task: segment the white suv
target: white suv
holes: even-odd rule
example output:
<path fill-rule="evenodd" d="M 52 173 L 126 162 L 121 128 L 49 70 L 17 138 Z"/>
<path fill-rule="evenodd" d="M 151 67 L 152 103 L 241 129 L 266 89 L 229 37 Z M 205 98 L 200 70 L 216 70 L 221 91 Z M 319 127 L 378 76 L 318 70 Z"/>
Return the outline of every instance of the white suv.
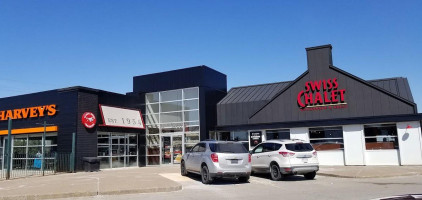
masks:
<path fill-rule="evenodd" d="M 319 164 L 317 156 L 317 153 L 310 144 L 300 140 L 268 140 L 255 147 L 251 152 L 252 156 L 251 157 L 252 173 L 270 173 L 273 180 L 280 180 L 287 175 L 303 175 L 307 179 L 314 179 L 319 168 Z"/>

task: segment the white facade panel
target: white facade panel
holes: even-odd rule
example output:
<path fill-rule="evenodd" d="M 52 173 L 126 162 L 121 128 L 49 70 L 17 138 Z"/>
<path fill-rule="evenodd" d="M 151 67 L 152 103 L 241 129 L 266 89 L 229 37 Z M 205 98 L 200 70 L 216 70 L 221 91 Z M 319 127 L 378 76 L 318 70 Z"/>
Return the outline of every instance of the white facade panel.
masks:
<path fill-rule="evenodd" d="M 344 154 L 343 150 L 329 150 L 325 151 L 318 151 L 318 156 L 319 164 L 322 165 L 344 165 Z"/>
<path fill-rule="evenodd" d="M 309 142 L 309 137 L 308 128 L 291 128 L 290 131 L 290 138 L 293 139 L 299 139 L 303 140 L 307 142 Z"/>
<path fill-rule="evenodd" d="M 399 145 L 400 165 L 422 165 L 422 161 L 421 132 L 420 123 L 416 121 L 412 122 L 403 122 L 397 123 L 397 130 Z"/>
<path fill-rule="evenodd" d="M 397 150 L 395 149 L 391 149 L 393 150 L 367 150 L 365 153 L 365 159 L 366 165 L 399 165 L 399 154 Z"/>
<path fill-rule="evenodd" d="M 365 157 L 364 159 L 365 151 L 365 143 L 363 129 L 363 125 L 345 125 L 347 126 L 343 126 L 343 133 L 344 149 L 345 165 L 365 165 Z"/>

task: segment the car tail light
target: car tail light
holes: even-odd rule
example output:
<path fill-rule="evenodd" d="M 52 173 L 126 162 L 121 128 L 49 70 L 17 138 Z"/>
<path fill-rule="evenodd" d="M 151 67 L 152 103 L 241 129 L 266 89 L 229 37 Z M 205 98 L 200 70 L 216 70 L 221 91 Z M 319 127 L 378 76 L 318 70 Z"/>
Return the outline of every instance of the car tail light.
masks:
<path fill-rule="evenodd" d="M 279 152 L 279 154 L 280 154 L 284 157 L 289 157 L 290 155 L 290 157 L 295 155 L 295 153 L 291 152 Z"/>
<path fill-rule="evenodd" d="M 218 162 L 218 155 L 216 153 L 212 153 L 214 154 L 211 154 L 211 158 L 213 162 Z"/>
<path fill-rule="evenodd" d="M 251 163 L 251 154 L 248 154 L 248 162 Z"/>
<path fill-rule="evenodd" d="M 317 151 L 314 151 L 313 153 L 313 157 L 314 155 L 316 158 L 317 154 Z"/>

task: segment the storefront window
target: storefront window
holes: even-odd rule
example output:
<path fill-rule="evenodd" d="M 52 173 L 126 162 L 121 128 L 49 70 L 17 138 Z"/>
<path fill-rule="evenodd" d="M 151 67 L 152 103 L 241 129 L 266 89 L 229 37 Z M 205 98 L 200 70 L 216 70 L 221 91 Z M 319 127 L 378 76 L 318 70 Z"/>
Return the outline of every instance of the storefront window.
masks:
<path fill-rule="evenodd" d="M 100 169 L 110 168 L 129 167 L 134 166 L 138 166 L 137 162 L 138 152 L 137 138 L 137 134 L 133 133 L 114 133 L 98 132 L 98 156 L 100 159 Z"/>
<path fill-rule="evenodd" d="M 290 130 L 288 129 L 281 129 L 279 130 L 266 130 L 266 140 L 277 139 L 290 139 Z"/>
<path fill-rule="evenodd" d="M 318 151 L 325 150 L 335 150 L 344 149 L 343 138 L 343 132 L 342 127 L 321 127 L 317 128 L 310 128 L 309 131 L 310 141 L 314 149 Z"/>
<path fill-rule="evenodd" d="M 191 146 L 195 145 L 199 140 L 200 131 L 199 120 L 199 88 L 185 88 L 187 89 L 182 89 L 146 94 L 146 114 L 147 152 L 147 165 L 157 165 L 167 163 L 177 163 L 179 158 L 177 155 L 181 154 L 174 151 L 175 155 L 172 156 L 170 150 L 168 154 L 162 152 L 163 145 L 160 138 L 166 137 L 166 141 L 170 138 L 171 145 L 181 145 L 174 142 L 182 142 L 183 151 L 185 152 L 189 150 Z M 159 107 L 155 108 L 157 104 Z"/>
<path fill-rule="evenodd" d="M 397 128 L 395 124 L 377 124 L 373 125 L 366 125 L 365 124 L 364 129 L 366 148 L 368 150 L 372 150 L 393 149 L 399 149 L 397 135 Z"/>
<path fill-rule="evenodd" d="M 34 173 L 41 168 L 41 160 L 43 153 L 45 157 L 45 166 L 44 164 L 46 170 L 53 170 L 53 166 L 55 157 L 57 152 L 57 133 L 46 133 L 44 152 L 42 146 L 42 134 L 33 134 L 19 135 L 13 136 L 12 145 L 13 149 L 12 150 L 12 169 L 17 170 L 35 170 Z"/>

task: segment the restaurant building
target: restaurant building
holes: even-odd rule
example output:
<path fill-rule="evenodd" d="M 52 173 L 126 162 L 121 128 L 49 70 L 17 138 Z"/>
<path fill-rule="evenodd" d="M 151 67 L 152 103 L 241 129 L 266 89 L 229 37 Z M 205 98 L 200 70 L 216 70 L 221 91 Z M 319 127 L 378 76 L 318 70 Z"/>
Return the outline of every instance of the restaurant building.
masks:
<path fill-rule="evenodd" d="M 348 73 L 333 65 L 330 45 L 307 48 L 308 69 L 295 80 L 273 83 L 232 88 L 227 92 L 227 76 L 206 66 L 199 66 L 133 77 L 133 90 L 126 94 L 121 94 L 78 86 L 10 97 L 0 99 L 0 167 L 4 168 L 4 150 L 7 139 L 7 119 L 12 118 L 12 168 L 29 168 L 34 166 L 34 159 L 41 150 L 41 136 L 44 129 L 42 123 L 47 122 L 45 155 L 72 152 L 72 134 L 76 134 L 76 170 L 83 170 L 83 157 L 99 157 L 101 169 L 175 164 L 180 163 L 181 156 L 199 141 L 208 139 L 242 141 L 250 149 L 263 141 L 271 139 L 301 139 L 310 142 L 318 152 L 320 163 L 324 165 L 422 165 L 422 143 L 420 123 L 422 116 L 417 111 L 407 79 L 402 77 L 373 80 L 365 80 Z"/>
<path fill-rule="evenodd" d="M 220 140 L 231 140 L 248 141 L 250 149 L 265 140 L 274 139 L 301 139 L 311 143 L 317 151 L 320 164 L 325 165 L 422 165 L 422 146 L 420 122 L 422 115 L 418 113 L 407 79 L 402 77 L 371 80 L 364 80 L 333 65 L 332 58 L 332 45 L 325 45 L 316 47 L 306 48 L 308 69 L 293 81 L 289 81 L 232 88 L 228 93 L 217 105 L 217 129 L 209 137 Z"/>

